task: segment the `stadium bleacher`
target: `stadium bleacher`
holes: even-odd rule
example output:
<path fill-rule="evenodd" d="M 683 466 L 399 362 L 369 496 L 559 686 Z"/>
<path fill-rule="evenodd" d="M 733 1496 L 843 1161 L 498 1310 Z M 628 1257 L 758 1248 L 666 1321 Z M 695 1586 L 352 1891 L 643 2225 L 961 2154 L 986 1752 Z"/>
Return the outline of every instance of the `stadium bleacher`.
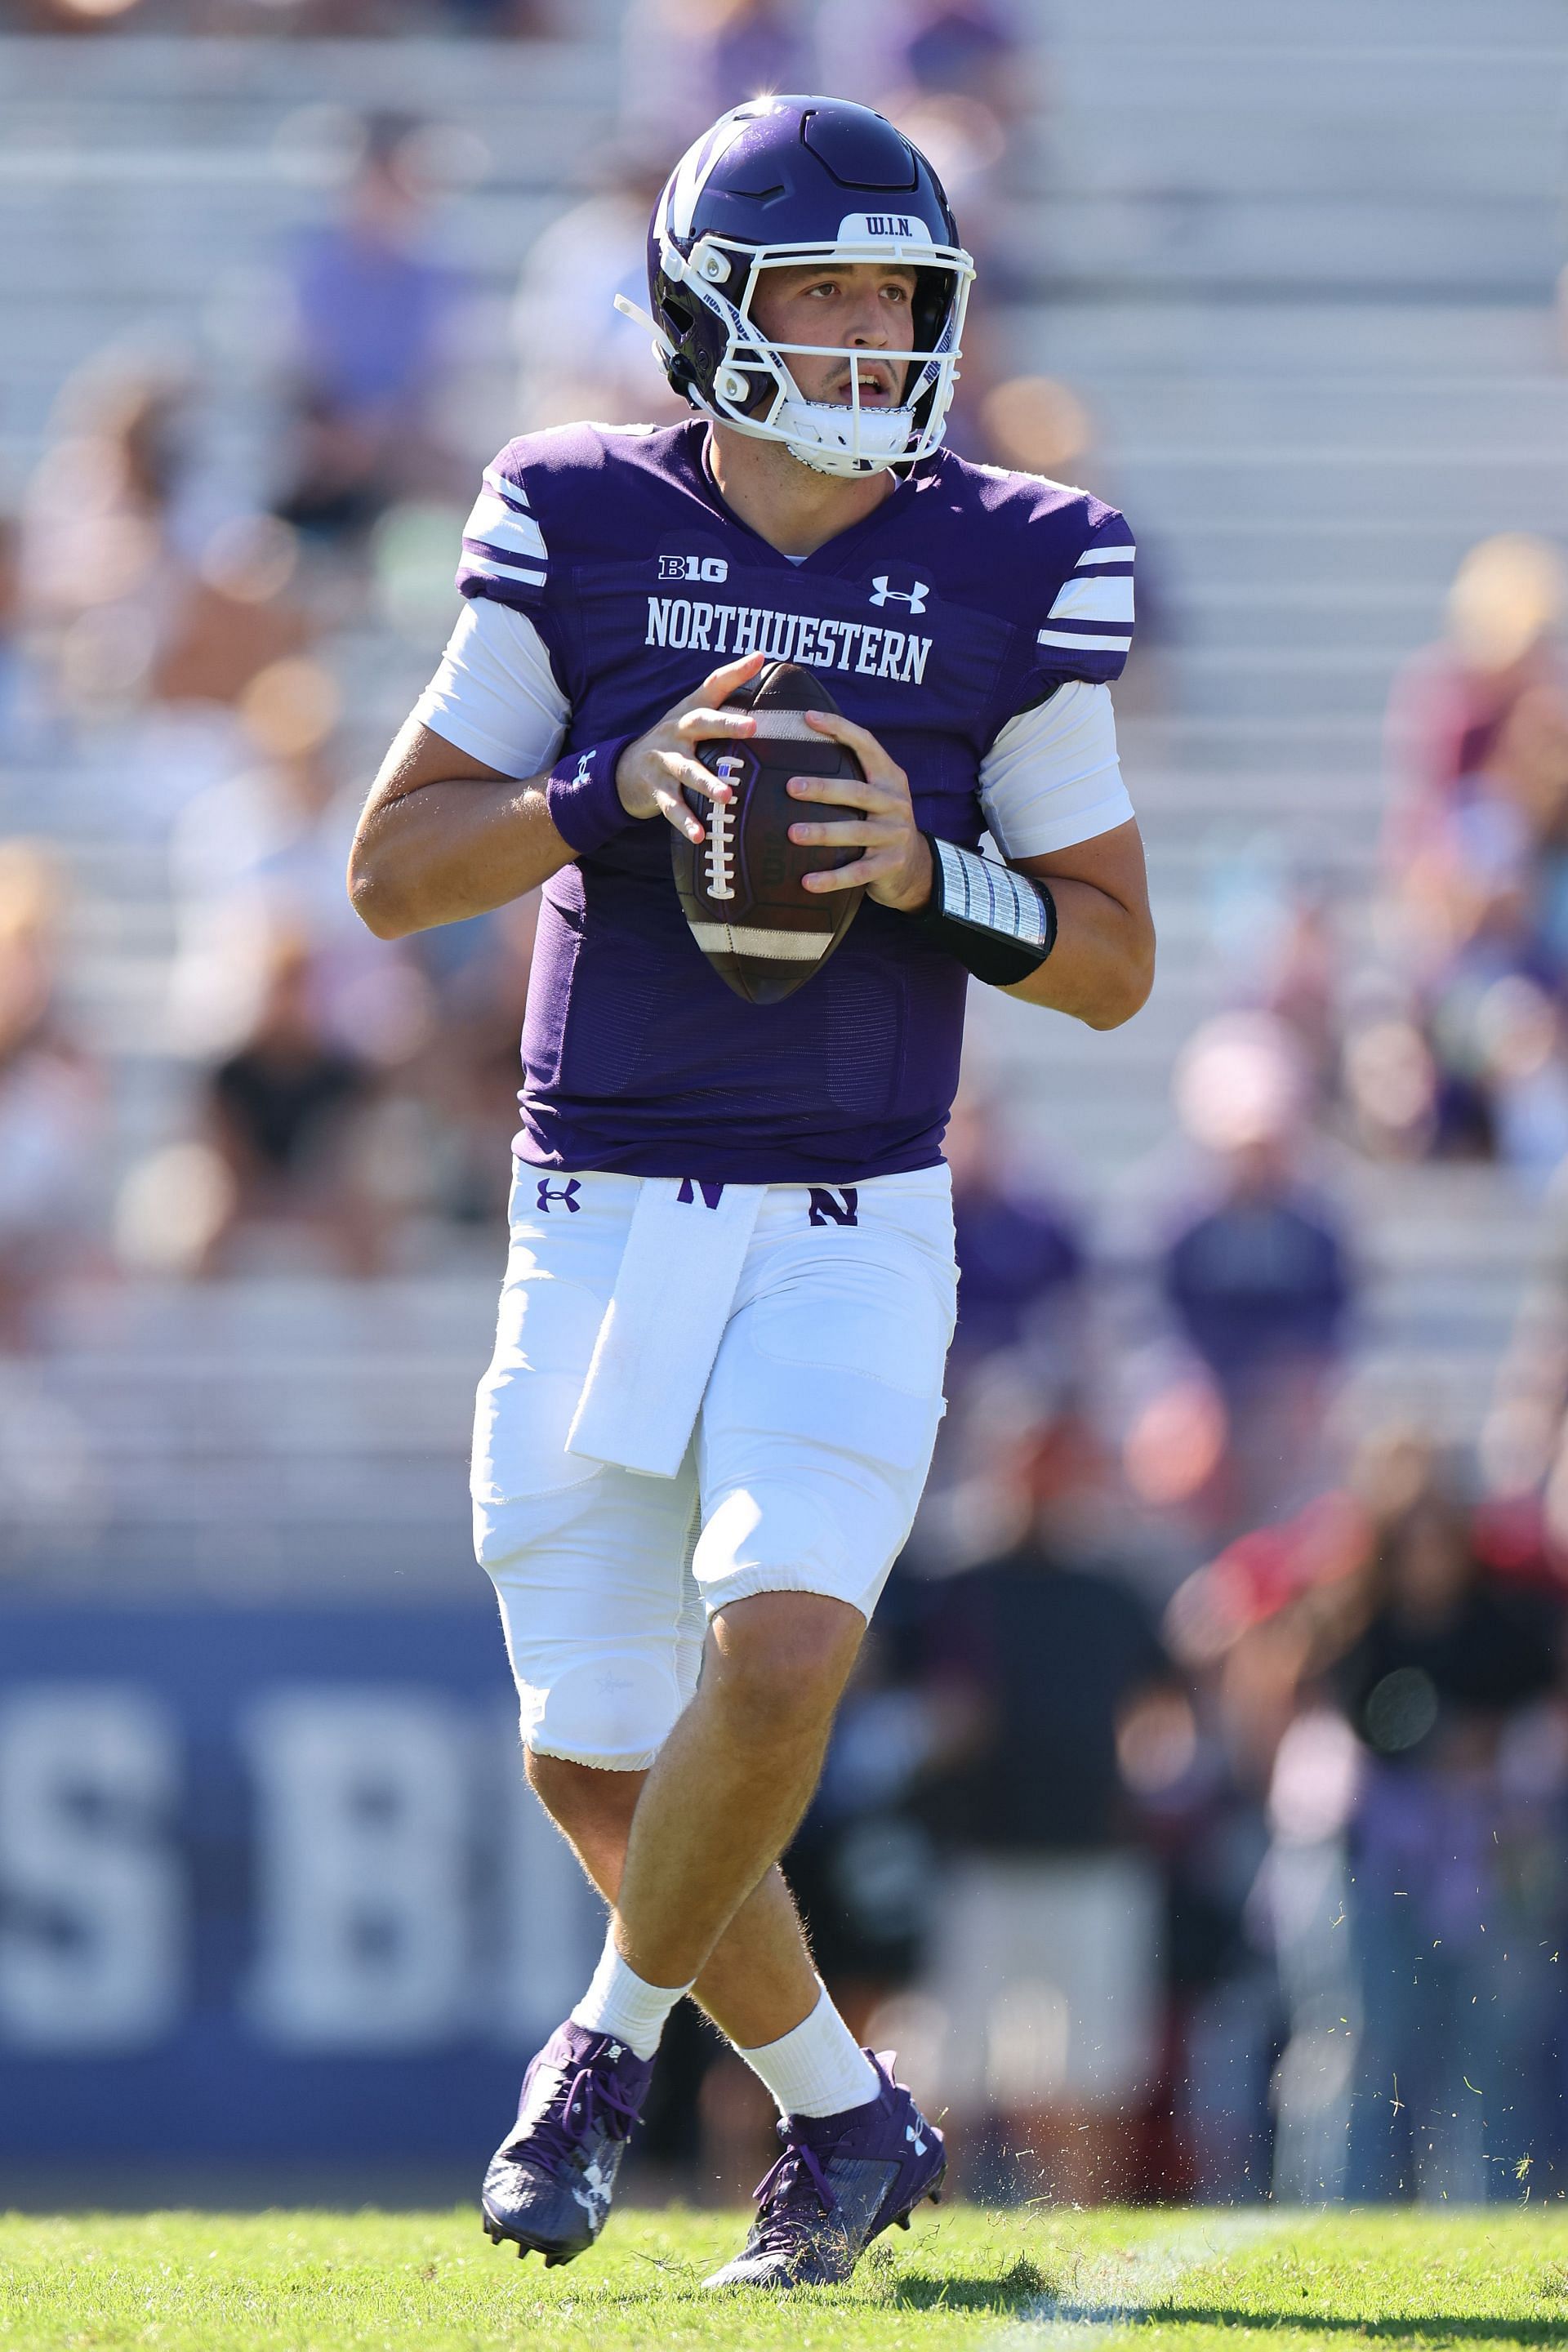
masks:
<path fill-rule="evenodd" d="M 977 1052 L 1051 1161 L 1103 1201 L 1124 1267 L 1145 1247 L 1150 1162 L 1171 1135 L 1169 1071 L 1181 1043 L 1226 994 L 1212 878 L 1227 859 L 1320 877 L 1342 909 L 1368 897 L 1383 808 L 1379 719 L 1394 665 L 1435 633 L 1443 588 L 1464 548 L 1488 531 L 1568 525 L 1568 416 L 1555 320 L 1559 96 L 1568 49 L 1554 0 L 1490 0 L 1483 53 L 1467 2 L 1184 0 L 1179 41 L 1159 0 L 1091 11 L 1052 0 L 1033 9 L 1048 99 L 1012 202 L 1037 222 L 1038 285 L 1003 322 L 1012 363 L 1071 382 L 1099 422 L 1103 484 L 1136 523 L 1170 619 L 1160 698 L 1123 724 L 1125 765 L 1148 836 L 1163 960 L 1154 1001 L 1130 1029 L 1101 1037 L 992 998 L 975 1010 Z M 63 377 L 114 341 L 191 354 L 212 389 L 217 458 L 263 499 L 266 355 L 248 337 L 280 231 L 321 211 L 334 110 L 409 104 L 473 136 L 476 173 L 448 201 L 445 233 L 481 286 L 470 404 L 506 430 L 505 308 L 527 243 L 572 194 L 580 157 L 610 132 L 613 0 L 571 11 L 572 38 L 542 44 L 8 38 L 0 58 L 0 470 L 14 494 L 40 450 Z M 374 1285 L 94 1282 L 65 1299 L 46 1352 L 5 1367 L 10 1435 L 0 1444 L 0 1566 L 19 1577 L 279 1585 L 398 1573 L 402 1591 L 467 1578 L 463 1458 L 473 1379 L 488 1345 L 494 1266 Z M 1473 1431 L 1535 1244 L 1533 1214 L 1506 1173 L 1486 1168 L 1368 1169 L 1335 1171 L 1361 1220 L 1371 1284 L 1356 1349 L 1356 1394 L 1405 1401 L 1433 1426 Z M 163 857 L 117 822 L 103 769 L 0 768 L 0 823 L 58 840 L 78 878 L 74 1008 L 113 1066 L 123 1155 L 147 1148 L 181 1098 L 182 1067 L 164 1029 L 173 927 Z M 364 631 L 338 646 L 354 752 L 367 772 L 429 666 L 422 650 Z"/>

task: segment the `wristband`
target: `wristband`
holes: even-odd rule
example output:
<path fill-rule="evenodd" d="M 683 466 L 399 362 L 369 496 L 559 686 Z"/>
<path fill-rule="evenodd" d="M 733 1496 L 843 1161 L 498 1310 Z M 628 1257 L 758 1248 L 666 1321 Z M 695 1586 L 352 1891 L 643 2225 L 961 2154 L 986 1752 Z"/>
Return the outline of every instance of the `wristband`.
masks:
<path fill-rule="evenodd" d="M 931 853 L 932 885 L 930 901 L 909 918 L 931 942 L 943 948 L 982 981 L 1004 988 L 1026 979 L 1047 960 L 1058 937 L 1055 899 L 1044 883 L 1021 875 L 1007 866 L 928 834 L 924 836 Z"/>
<path fill-rule="evenodd" d="M 549 815 L 558 833 L 577 855 L 590 854 L 603 847 L 632 821 L 620 800 L 616 782 L 619 758 L 637 737 L 630 734 L 576 751 L 563 753 L 546 779 L 545 796 Z"/>

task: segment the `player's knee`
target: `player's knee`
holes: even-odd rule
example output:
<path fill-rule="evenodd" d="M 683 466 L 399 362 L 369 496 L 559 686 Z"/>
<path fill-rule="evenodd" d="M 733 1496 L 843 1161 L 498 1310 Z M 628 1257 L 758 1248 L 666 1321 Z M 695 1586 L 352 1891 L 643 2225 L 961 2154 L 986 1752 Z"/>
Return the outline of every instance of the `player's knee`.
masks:
<path fill-rule="evenodd" d="M 763 1737 L 816 1728 L 831 1714 L 842 1692 L 865 1631 L 865 1621 L 857 1610 L 836 1599 L 814 1593 L 779 1591 L 758 1593 L 723 1607 L 713 1617 L 711 1664 L 718 1694 L 739 1718 Z"/>
<path fill-rule="evenodd" d="M 527 1779 L 542 1805 L 574 1846 L 595 1859 L 617 1865 L 624 1854 L 633 1816 L 647 1772 L 605 1769 L 530 1750 L 526 1759 Z"/>

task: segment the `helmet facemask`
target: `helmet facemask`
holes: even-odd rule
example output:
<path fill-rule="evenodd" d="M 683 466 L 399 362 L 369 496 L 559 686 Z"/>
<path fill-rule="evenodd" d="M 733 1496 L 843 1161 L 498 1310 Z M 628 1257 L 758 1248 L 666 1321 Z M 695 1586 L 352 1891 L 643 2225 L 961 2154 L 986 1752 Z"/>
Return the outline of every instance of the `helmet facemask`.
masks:
<path fill-rule="evenodd" d="M 676 339 L 659 325 L 659 355 L 674 382 L 703 414 L 749 436 L 782 444 L 802 464 L 834 477 L 854 478 L 916 464 L 940 446 L 958 372 L 962 330 L 974 265 L 963 248 L 866 235 L 825 243 L 754 246 L 710 234 L 685 257 L 669 239 L 659 240 L 668 325 L 687 330 Z M 837 267 L 870 262 L 916 270 L 913 343 L 906 350 L 779 342 L 762 333 L 751 312 L 763 270 L 815 264 Z M 849 367 L 849 400 L 842 403 L 807 400 L 797 387 L 789 362 L 805 357 L 839 359 Z M 868 405 L 860 396 L 858 364 L 871 358 L 905 370 L 900 401 L 892 407 Z M 714 339 L 698 331 L 697 305 L 721 326 L 723 339 L 716 362 L 710 357 Z"/>

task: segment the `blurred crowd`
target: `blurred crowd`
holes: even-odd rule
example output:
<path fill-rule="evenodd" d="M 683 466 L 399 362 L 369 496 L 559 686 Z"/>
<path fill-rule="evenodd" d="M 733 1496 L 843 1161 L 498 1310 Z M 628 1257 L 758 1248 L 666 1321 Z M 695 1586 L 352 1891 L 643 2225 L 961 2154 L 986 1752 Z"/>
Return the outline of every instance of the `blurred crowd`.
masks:
<path fill-rule="evenodd" d="M 1361 1160 L 1498 1159 L 1539 1189 L 1568 1154 L 1568 705 L 1557 551 L 1512 536 L 1477 547 L 1454 582 L 1445 636 L 1394 682 L 1389 728 L 1394 791 L 1383 894 L 1364 922 L 1303 884 L 1237 918 L 1233 1003 L 1190 1039 L 1174 1075 L 1174 1130 L 1135 1244 L 1023 1165 L 1004 1101 L 974 1087 L 950 1136 L 963 1282 L 948 1418 L 931 1495 L 877 1625 L 791 1864 L 837 1997 L 949 2119 L 966 2186 L 986 2196 L 1522 2196 L 1563 2161 L 1557 1992 L 1568 1775 L 1561 1601 L 1568 1592 L 1568 1202 L 1473 1465 L 1411 1429 L 1347 1432 L 1342 1395 L 1362 1283 L 1345 1171 Z M 350 1280 L 495 1260 L 532 928 L 530 904 L 388 948 L 356 926 L 342 887 L 347 843 L 368 776 L 450 625 L 452 560 L 481 448 L 451 399 L 473 294 L 442 247 L 430 126 L 388 116 L 361 125 L 339 194 L 273 257 L 284 299 L 267 401 L 266 479 L 239 494 L 215 449 L 200 374 L 110 356 L 64 388 L 50 443 L 0 527 L 0 754 L 14 830 L 0 841 L 0 1357 L 44 1347 L 66 1282 L 310 1274 Z M 615 293 L 639 294 L 650 200 L 685 139 L 752 88 L 824 85 L 883 104 L 939 162 L 984 271 L 952 438 L 963 454 L 1117 488 L 1072 388 L 1008 369 L 1004 304 L 1025 280 L 1013 235 L 1020 122 L 1044 101 L 1013 16 L 994 0 L 634 0 L 624 26 L 620 131 L 521 264 L 505 429 L 676 413 Z M 9 0 L 0 24 L 381 35 L 430 27 L 548 39 L 552 0 Z M 767 2130 L 752 2080 L 683 2021 L 645 2158 L 740 2187 Z M 1158 657 L 1142 653 L 1126 698 L 1157 696 Z"/>

